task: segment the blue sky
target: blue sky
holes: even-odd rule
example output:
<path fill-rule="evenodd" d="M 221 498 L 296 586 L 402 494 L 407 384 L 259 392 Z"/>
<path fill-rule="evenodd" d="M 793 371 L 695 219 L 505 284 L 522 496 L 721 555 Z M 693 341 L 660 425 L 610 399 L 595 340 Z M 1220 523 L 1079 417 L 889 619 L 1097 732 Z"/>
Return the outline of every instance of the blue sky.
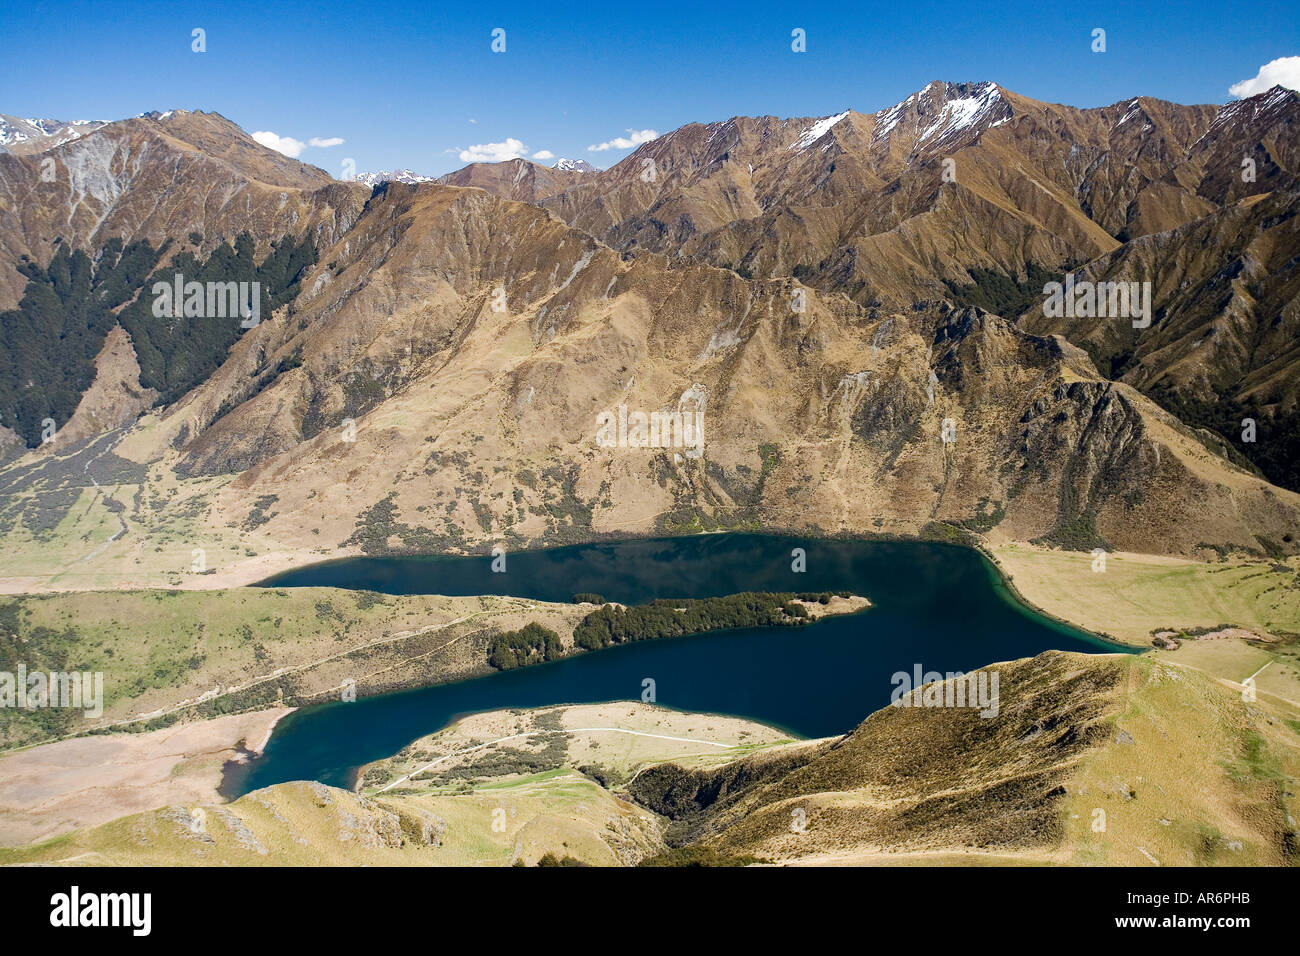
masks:
<path fill-rule="evenodd" d="M 992 80 L 1032 98 L 1095 107 L 1141 93 L 1180 102 L 1227 102 L 1229 85 L 1255 77 L 1264 63 L 1300 54 L 1300 18 L 1293 3 L 1067 3 L 1057 13 L 1033 2 L 650 4 L 630 0 L 472 4 L 425 2 L 154 3 L 5 0 L 0 8 L 5 65 L 0 80 L 0 112 L 29 117 L 116 119 L 155 109 L 184 108 L 220 112 L 243 127 L 301 141 L 343 139 L 339 146 L 302 148 L 298 157 L 339 175 L 346 157 L 361 171 L 402 166 L 434 175 L 462 166 L 461 152 L 517 139 L 527 156 L 543 150 L 608 166 L 629 154 L 630 148 L 588 149 L 646 129 L 662 133 L 692 121 L 711 121 L 735 115 L 823 116 L 849 108 L 868 113 L 892 105 L 932 80 Z M 791 52 L 791 30 L 806 30 L 807 53 Z M 1106 53 L 1091 52 L 1093 28 L 1106 29 Z M 492 29 L 506 30 L 506 53 L 491 52 Z M 206 30 L 206 53 L 192 52 L 191 30 Z"/>

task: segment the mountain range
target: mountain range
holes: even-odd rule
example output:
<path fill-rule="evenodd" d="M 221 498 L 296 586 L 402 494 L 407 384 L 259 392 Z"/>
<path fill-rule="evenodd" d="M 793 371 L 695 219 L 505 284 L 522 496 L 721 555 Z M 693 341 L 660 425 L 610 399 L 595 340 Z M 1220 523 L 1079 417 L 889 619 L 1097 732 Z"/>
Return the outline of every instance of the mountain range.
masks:
<path fill-rule="evenodd" d="M 39 152 L 76 139 L 105 125 L 104 121 L 90 121 L 86 120 L 68 121 L 34 118 L 22 118 L 0 114 L 0 152 L 23 153 Z"/>
<path fill-rule="evenodd" d="M 477 168 L 481 170 L 478 175 L 490 177 L 496 175 L 485 171 L 494 166 L 502 166 L 507 164 L 480 163 L 469 166 L 443 177 L 433 177 L 415 173 L 408 169 L 399 169 L 374 173 L 369 172 L 358 174 L 354 179 L 366 186 L 372 187 L 390 182 L 413 184 L 425 182 L 447 182 L 453 185 L 478 185 L 473 181 L 475 174 L 467 171 Z M 521 159 L 507 161 L 517 174 L 522 163 L 524 169 L 535 167 L 540 170 L 554 170 L 561 173 L 570 172 L 588 173 L 598 171 L 595 167 L 583 160 L 573 160 L 562 158 L 549 168 L 535 162 Z M 457 181 L 448 178 L 456 176 Z"/>
<path fill-rule="evenodd" d="M 1039 102 L 990 83 L 934 83 L 884 111 L 800 118 L 740 117 L 673 130 L 602 171 L 521 161 L 471 165 L 431 182 L 402 170 L 351 183 L 265 148 L 218 114 L 178 110 L 86 127 L 8 125 L 0 169 L 0 298 L 8 357 L 0 362 L 0 424 L 13 460 L 1 475 L 0 531 L 49 537 L 50 522 L 18 487 L 68 494 L 89 484 L 80 469 L 43 467 L 88 452 L 132 475 L 120 504 L 125 533 L 92 562 L 136 581 L 141 543 L 169 539 L 177 510 L 197 527 L 233 529 L 215 547 L 236 565 L 258 555 L 480 549 L 643 533 L 763 526 L 830 534 L 980 534 L 1059 545 L 1203 556 L 1220 550 L 1294 554 L 1300 503 L 1297 204 L 1300 97 L 1279 87 L 1225 106 L 1187 106 L 1140 97 L 1092 110 Z M 270 319 L 242 333 L 212 337 L 198 324 L 162 328 L 142 315 L 148 287 L 180 265 L 206 277 L 262 276 Z M 669 412 L 687 400 L 704 413 L 705 456 L 596 446 L 596 416 L 617 407 Z M 1070 281 L 1150 283 L 1150 321 L 1046 314 L 1045 285 Z M 44 418 L 54 419 L 63 440 L 40 444 Z"/>

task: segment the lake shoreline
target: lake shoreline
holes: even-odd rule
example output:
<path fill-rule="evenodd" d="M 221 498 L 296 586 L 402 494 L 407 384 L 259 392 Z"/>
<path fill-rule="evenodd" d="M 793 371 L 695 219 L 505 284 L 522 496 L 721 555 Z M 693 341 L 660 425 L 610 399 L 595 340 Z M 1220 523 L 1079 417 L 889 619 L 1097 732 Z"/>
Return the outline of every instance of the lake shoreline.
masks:
<path fill-rule="evenodd" d="M 617 644 L 595 650 L 573 647 L 564 657 L 550 661 L 537 661 L 506 671 L 492 669 L 469 676 L 458 676 L 451 680 L 420 681 L 386 690 L 381 693 L 357 698 L 363 700 L 417 693 L 430 688 L 469 684 L 504 674 L 553 667 L 581 656 L 587 656 L 650 643 L 704 639 L 751 630 L 806 630 L 829 621 L 862 615 L 873 607 L 872 601 L 861 594 L 844 598 L 832 598 L 831 603 L 810 611 L 806 623 L 791 626 L 769 625 L 724 628 Z M 281 722 L 299 710 L 305 713 L 321 708 L 345 706 L 344 702 L 330 701 L 289 707 L 268 728 L 264 738 L 257 748 L 250 747 L 226 763 L 219 788 L 220 795 L 229 802 L 241 795 L 240 788 L 253 763 L 263 755 Z M 824 738 L 809 738 L 790 727 L 770 722 L 764 724 L 787 734 L 795 741 Z M 679 713 L 710 714 L 714 712 L 658 705 Z M 541 706 L 579 706 L 590 703 L 576 700 Z M 715 712 L 718 717 L 745 719 L 744 715 Z"/>
<path fill-rule="evenodd" d="M 927 543 L 951 546 L 981 553 L 994 569 L 1013 598 L 1020 606 L 1050 621 L 1088 634 L 1097 640 L 1121 649 L 1148 648 L 1147 643 L 1131 642 L 1097 630 L 1053 612 L 1025 597 L 983 537 L 953 526 L 954 536 L 918 534 L 914 535 L 865 531 L 806 533 L 798 529 L 778 528 L 749 529 L 727 528 L 681 534 L 668 534 L 658 531 L 605 533 L 597 531 L 573 541 L 537 540 L 510 554 L 530 554 L 572 547 L 639 541 L 669 541 L 735 534 L 758 534 L 807 542 Z M 213 591 L 247 587 L 275 587 L 282 576 L 361 559 L 406 559 L 426 557 L 465 558 L 492 556 L 489 544 L 480 547 L 434 552 L 407 552 L 399 550 L 370 554 L 355 546 L 333 549 L 327 556 L 294 548 L 270 552 L 241 561 L 228 568 L 211 570 L 200 576 L 188 576 L 165 589 L 138 582 L 126 582 L 111 588 L 13 587 L 14 579 L 0 579 L 0 594 L 14 596 L 46 594 L 151 590 Z"/>
<path fill-rule="evenodd" d="M 824 628 L 761 626 L 676 634 L 663 613 L 632 622 L 597 622 L 582 647 L 611 654 L 567 653 L 545 661 L 533 634 L 520 661 L 469 680 L 430 682 L 341 705 L 307 708 L 277 729 L 265 759 L 242 781 L 242 791 L 303 777 L 342 786 L 353 783 L 355 767 L 390 755 L 463 713 L 641 698 L 685 711 L 714 713 L 765 723 L 807 739 L 844 734 L 889 701 L 892 676 L 919 666 L 964 672 L 1053 650 L 1094 654 L 1130 653 L 1134 650 L 1057 619 L 1022 600 L 986 552 L 951 541 L 821 540 L 757 533 L 721 533 L 570 546 L 513 553 L 505 575 L 485 558 L 433 555 L 364 558 L 315 566 L 325 570 L 261 582 L 266 589 L 337 588 L 390 594 L 521 595 L 539 602 L 560 602 L 575 594 L 597 596 L 607 605 L 671 607 L 674 598 L 692 602 L 748 592 L 791 595 L 870 594 L 871 615 L 830 615 Z"/>
<path fill-rule="evenodd" d="M 1122 640 L 1109 634 L 1098 632 L 1082 624 L 1071 621 L 1049 611 L 1028 599 L 1016 585 L 1011 574 L 992 551 L 984 543 L 969 546 L 983 555 L 1013 599 L 1025 608 L 1046 619 L 1089 634 L 1099 641 L 1126 651 L 1137 649 L 1151 650 L 1150 646 Z"/>
<path fill-rule="evenodd" d="M 596 537 L 589 540 L 524 547 L 514 554 L 537 554 L 567 548 L 626 542 L 676 541 L 720 536 L 749 534 L 809 542 L 898 543 L 934 544 L 975 552 L 983 557 L 1014 601 L 1024 609 L 1053 623 L 1075 629 L 1107 645 L 1126 652 L 1148 645 L 1128 642 L 1058 615 L 1029 600 L 1015 584 L 1010 574 L 984 540 L 954 540 L 937 536 L 855 533 L 808 535 L 786 530 L 758 530 L 721 529 L 680 535 L 630 533 L 611 538 Z M 463 552 L 431 552 L 409 553 L 397 551 L 382 554 L 348 553 L 280 570 L 267 577 L 240 586 L 271 588 L 286 586 L 276 583 L 282 576 L 321 569 L 347 562 L 370 559 L 473 558 L 491 558 L 491 550 L 475 550 Z"/>

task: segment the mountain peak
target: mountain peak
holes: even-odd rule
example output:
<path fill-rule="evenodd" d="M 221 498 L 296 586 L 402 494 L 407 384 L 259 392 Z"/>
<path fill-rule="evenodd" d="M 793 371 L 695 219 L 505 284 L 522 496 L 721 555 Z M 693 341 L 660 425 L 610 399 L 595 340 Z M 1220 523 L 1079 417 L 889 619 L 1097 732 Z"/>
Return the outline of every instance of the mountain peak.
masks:
<path fill-rule="evenodd" d="M 355 181 L 372 188 L 377 185 L 390 182 L 397 182 L 407 184 L 415 184 L 435 181 L 434 177 L 417 174 L 408 169 L 401 168 L 389 171 L 369 172 L 360 173 L 355 177 Z"/>
<path fill-rule="evenodd" d="M 596 172 L 597 168 L 584 160 L 580 159 L 576 160 L 565 158 L 561 158 L 555 164 L 553 168 L 564 171 L 589 172 Z"/>
<path fill-rule="evenodd" d="M 804 130 L 798 139 L 788 147 L 790 151 L 802 152 L 813 145 L 829 132 L 835 126 L 847 117 L 850 111 L 847 110 L 818 120 Z"/>
<path fill-rule="evenodd" d="M 23 118 L 0 114 L 0 151 L 21 152 L 39 152 L 79 138 L 105 125 L 106 121 L 84 120 L 67 121 L 47 118 Z"/>
<path fill-rule="evenodd" d="M 1249 125 L 1259 121 L 1270 124 L 1276 121 L 1282 111 L 1294 107 L 1300 100 L 1300 95 L 1296 91 L 1276 85 L 1269 89 L 1248 97 L 1227 104 L 1218 110 L 1212 123 L 1201 139 L 1207 139 L 1220 132 L 1229 125 Z"/>
<path fill-rule="evenodd" d="M 153 110 L 140 113 L 136 115 L 135 119 L 147 119 L 157 121 L 161 121 L 170 119 L 174 117 L 184 117 L 195 111 L 180 109 L 169 109 L 164 111 Z M 203 111 L 196 111 L 201 114 Z"/>
<path fill-rule="evenodd" d="M 992 81 L 956 83 L 936 80 L 892 107 L 875 113 L 876 125 L 872 140 L 877 143 L 900 135 L 912 149 L 928 148 L 947 142 L 969 130 L 989 128 L 1011 118 L 1012 109 L 1000 86 Z"/>

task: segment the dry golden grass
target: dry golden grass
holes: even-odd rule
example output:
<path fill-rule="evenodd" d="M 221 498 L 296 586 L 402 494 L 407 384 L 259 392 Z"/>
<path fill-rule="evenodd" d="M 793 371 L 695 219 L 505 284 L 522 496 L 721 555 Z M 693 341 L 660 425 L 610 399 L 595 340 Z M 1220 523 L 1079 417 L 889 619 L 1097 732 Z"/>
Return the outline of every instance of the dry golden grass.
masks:
<path fill-rule="evenodd" d="M 314 784 L 283 784 L 252 793 L 227 806 L 171 807 L 125 818 L 22 849 L 0 850 L 0 863 L 107 864 L 530 865 L 547 854 L 597 865 L 629 865 L 686 840 L 718 854 L 797 865 L 1295 865 L 1297 860 L 1296 781 L 1300 773 L 1300 720 L 1267 702 L 1245 703 L 1237 689 L 1194 669 L 1133 656 L 1052 654 L 1003 665 L 1002 713 L 991 721 L 948 709 L 884 709 L 843 741 L 783 743 L 778 732 L 742 721 L 622 703 L 475 715 L 375 766 L 364 796 Z M 661 779 L 695 775 L 703 815 L 671 820 L 617 796 L 618 781 L 648 768 Z M 479 749 L 438 765 L 438 770 L 403 782 L 398 775 L 471 747 Z M 791 828 L 794 810 L 804 810 L 807 828 Z M 627 788 L 640 799 L 647 789 L 639 776 Z M 592 730 L 595 725 L 637 732 L 628 735 Z"/>
<path fill-rule="evenodd" d="M 667 760 L 717 764 L 754 750 L 781 744 L 787 738 L 770 727 L 734 718 L 679 712 L 649 705 L 622 703 L 483 713 L 465 718 L 445 730 L 415 742 L 396 757 L 372 767 L 382 779 L 395 779 L 433 756 L 456 752 L 497 736 L 563 727 L 565 756 L 560 765 L 534 772 L 513 772 L 499 759 L 521 749 L 541 749 L 553 734 L 479 750 L 444 765 L 464 774 L 452 782 L 423 776 L 382 793 L 372 786 L 364 796 L 317 784 L 287 783 L 251 793 L 224 807 L 205 801 L 136 814 L 20 849 L 0 850 L 0 862 L 94 865 L 508 865 L 520 861 L 530 866 L 547 853 L 596 865 L 628 865 L 662 850 L 663 820 L 655 814 L 626 801 L 574 767 L 597 768 L 613 777 L 625 778 L 642 765 Z M 192 829 L 197 810 L 205 822 L 201 832 Z"/>
<path fill-rule="evenodd" d="M 130 816 L 26 848 L 0 851 L 0 865 L 27 864 L 103 866 L 158 865 L 419 866 L 532 864 L 548 852 L 598 866 L 632 862 L 658 846 L 658 821 L 653 815 L 615 798 L 595 783 L 569 770 L 522 780 L 489 793 L 442 797 L 372 799 L 315 783 L 289 783 L 253 792 L 226 806 L 177 805 Z"/>
<path fill-rule="evenodd" d="M 1287 572 L 1270 569 L 1274 562 L 1265 560 L 1234 560 L 1223 563 L 1209 563 L 1156 555 L 1120 553 L 1107 554 L 1104 572 L 1093 572 L 1091 554 L 1045 549 L 1022 543 L 992 544 L 991 554 L 1027 601 L 1059 617 L 1127 643 L 1149 647 L 1153 631 L 1165 628 L 1179 630 L 1231 624 L 1265 633 L 1300 633 L 1300 561 L 1289 559 Z"/>
<path fill-rule="evenodd" d="M 1300 725 L 1294 721 L 1295 713 L 1243 702 L 1238 691 L 1193 670 L 1140 659 L 1133 662 L 1123 708 L 1114 716 L 1112 738 L 1091 752 L 1067 785 L 1065 863 L 1131 865 L 1297 865 L 1295 815 L 1300 809 L 1294 794 L 1300 771 Z"/>

